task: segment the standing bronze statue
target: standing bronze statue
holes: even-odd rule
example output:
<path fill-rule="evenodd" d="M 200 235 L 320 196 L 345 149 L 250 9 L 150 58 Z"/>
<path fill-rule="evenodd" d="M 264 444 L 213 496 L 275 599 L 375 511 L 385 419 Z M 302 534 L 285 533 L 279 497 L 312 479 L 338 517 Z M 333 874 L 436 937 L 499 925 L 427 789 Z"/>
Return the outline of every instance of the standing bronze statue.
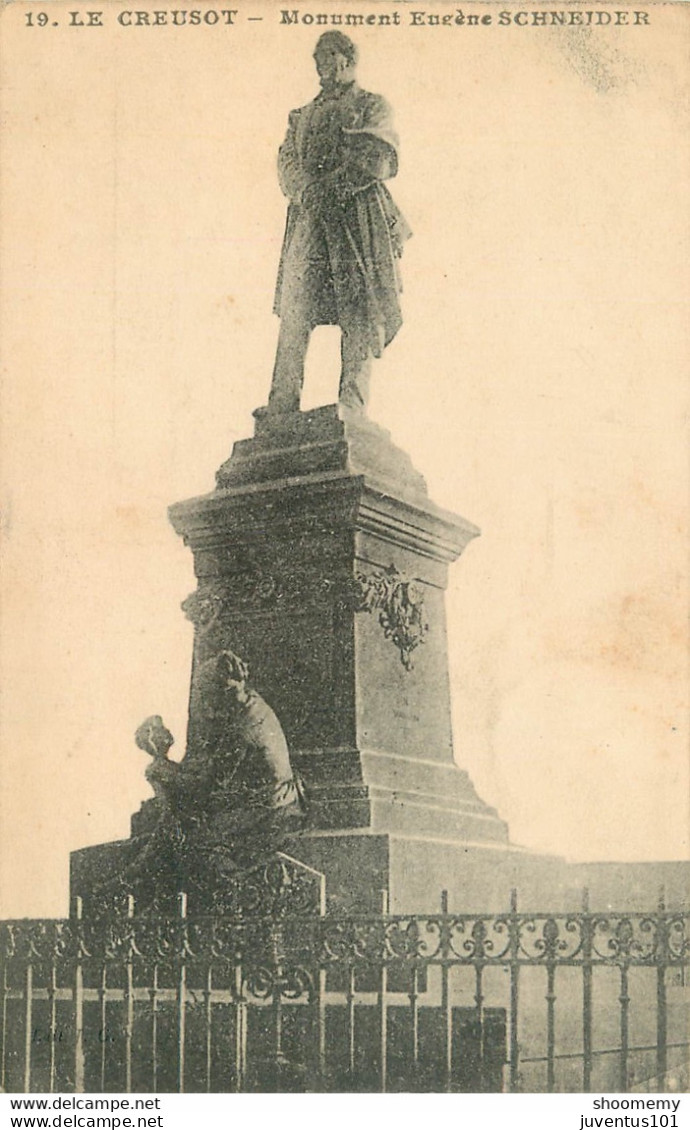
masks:
<path fill-rule="evenodd" d="M 356 47 L 344 33 L 325 32 L 317 42 L 314 57 L 322 89 L 311 103 L 290 113 L 287 134 L 279 153 L 279 179 L 289 205 L 274 306 L 281 322 L 269 407 L 277 411 L 299 411 L 305 359 L 311 330 L 318 324 L 340 325 L 342 333 L 339 402 L 351 409 L 364 411 L 368 400 L 372 356 L 378 358 L 401 326 L 399 259 L 410 229 L 383 182 L 398 173 L 398 142 L 389 107 L 383 97 L 361 90 L 355 81 Z"/>

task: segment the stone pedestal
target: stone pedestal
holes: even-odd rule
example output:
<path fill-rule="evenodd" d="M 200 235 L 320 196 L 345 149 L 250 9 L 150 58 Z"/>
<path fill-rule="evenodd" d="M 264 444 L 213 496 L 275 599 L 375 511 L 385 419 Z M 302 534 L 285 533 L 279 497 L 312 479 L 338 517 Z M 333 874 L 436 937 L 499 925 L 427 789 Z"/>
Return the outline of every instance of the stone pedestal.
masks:
<path fill-rule="evenodd" d="M 282 416 L 257 409 L 255 437 L 235 444 L 231 457 L 220 467 L 214 492 L 170 507 L 171 522 L 193 552 L 198 588 L 182 605 L 195 628 L 187 741 L 195 742 L 199 697 L 196 674 L 203 662 L 222 649 L 232 649 L 250 663 L 250 681 L 278 714 L 287 738 L 294 767 L 306 783 L 309 822 L 284 848 L 291 856 L 325 874 L 331 905 L 349 909 L 380 909 L 383 889 L 397 910 L 435 909 L 441 888 L 467 887 L 470 858 L 477 890 L 488 890 L 487 877 L 497 875 L 512 854 L 506 824 L 477 795 L 469 777 L 454 761 L 444 599 L 448 567 L 480 531 L 471 523 L 432 504 L 423 478 L 383 430 L 362 416 L 346 416 L 336 405 Z M 84 850 L 73 856 L 73 894 L 91 886 L 92 871 L 100 873 L 128 851 L 126 843 Z M 132 819 L 132 835 L 148 831 L 151 803 Z"/>
<path fill-rule="evenodd" d="M 303 855 L 324 862 L 329 853 L 355 852 L 364 872 L 375 855 L 374 872 L 391 869 L 375 847 L 379 837 L 506 846 L 508 828 L 476 794 L 468 775 L 456 765 L 453 754 L 444 598 L 448 567 L 479 532 L 474 525 L 432 504 L 424 480 L 384 430 L 362 417 L 341 415 L 335 405 L 308 412 L 280 415 L 257 409 L 255 437 L 235 444 L 231 457 L 219 470 L 215 492 L 170 507 L 172 525 L 193 551 L 199 588 L 182 606 L 196 626 L 190 707 L 190 739 L 196 723 L 194 670 L 218 649 L 231 648 L 249 661 L 252 682 L 277 712 L 287 736 L 295 767 L 305 780 L 310 800 L 309 828 L 321 844 L 304 845 Z M 338 833 L 358 833 L 356 849 Z M 302 857 L 297 842 L 289 849 Z"/>
<path fill-rule="evenodd" d="M 475 526 L 436 507 L 428 498 L 425 482 L 382 429 L 364 419 L 340 419 L 335 405 L 310 412 L 277 416 L 258 410 L 255 439 L 240 442 L 218 473 L 216 492 L 171 507 L 171 521 L 194 553 L 198 589 L 183 606 L 195 625 L 194 668 L 220 648 L 230 648 L 249 660 L 252 682 L 277 712 L 287 736 L 293 759 L 309 790 L 312 827 L 316 829 L 364 829 L 476 841 L 507 841 L 506 828 L 478 798 L 466 773 L 453 760 L 444 599 L 448 567 L 479 532 Z M 194 675 L 190 703 L 190 736 L 196 725 Z"/>

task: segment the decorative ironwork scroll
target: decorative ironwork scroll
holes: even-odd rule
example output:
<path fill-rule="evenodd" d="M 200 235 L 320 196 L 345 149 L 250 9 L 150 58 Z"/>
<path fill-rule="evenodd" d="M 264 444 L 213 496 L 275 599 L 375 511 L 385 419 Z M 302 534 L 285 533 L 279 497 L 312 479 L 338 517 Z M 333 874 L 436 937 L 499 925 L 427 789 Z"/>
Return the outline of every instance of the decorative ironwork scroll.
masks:
<path fill-rule="evenodd" d="M 387 639 L 391 639 L 399 651 L 402 664 L 409 671 L 413 666 L 413 652 L 422 643 L 429 629 L 424 613 L 424 593 L 420 582 L 405 577 L 392 565 L 382 570 L 356 574 L 356 611 L 378 612 L 380 624 Z"/>
<path fill-rule="evenodd" d="M 101 960 L 125 961 L 132 957 L 181 957 L 196 954 L 249 956 L 240 943 L 255 929 L 266 931 L 268 923 L 278 920 L 284 960 L 302 958 L 308 949 L 310 960 L 321 965 L 410 961 L 426 964 L 545 965 L 549 964 L 608 966 L 684 966 L 690 959 L 690 915 L 677 912 L 667 915 L 666 924 L 654 914 L 558 915 L 379 915 L 352 917 L 319 913 L 319 873 L 303 869 L 284 856 L 249 872 L 231 895 L 223 913 L 188 919 L 165 917 L 152 913 L 79 920 L 24 920 L 0 922 L 0 956 L 6 963 L 49 962 L 96 956 Z"/>
<path fill-rule="evenodd" d="M 320 905 L 323 875 L 281 853 L 277 853 L 269 861 L 241 873 L 227 888 L 219 912 L 230 917 L 246 918 L 251 917 L 273 918 L 289 915 L 301 915 L 318 914 Z"/>
<path fill-rule="evenodd" d="M 656 1021 L 656 1078 L 663 1084 L 677 1026 L 667 1002 L 667 989 L 682 984 L 690 957 L 690 914 L 660 906 L 649 912 L 579 911 L 518 913 L 516 896 L 509 911 L 500 915 L 449 913 L 445 891 L 440 911 L 429 914 L 343 914 L 325 909 L 323 875 L 282 854 L 242 875 L 226 907 L 187 917 L 187 896 L 167 916 L 148 908 L 139 914 L 133 900 L 66 920 L 0 921 L 0 959 L 6 1024 L 0 1025 L 0 1074 L 9 1090 L 85 1090 L 132 1083 L 133 1047 L 138 1046 L 137 1070 L 150 1078 L 153 1089 L 247 1091 L 271 1081 L 271 1089 L 340 1091 L 388 1089 L 425 1090 L 500 1089 L 508 1035 L 511 1091 L 538 1079 L 548 1092 L 558 1089 L 564 1059 L 581 1058 L 583 1087 L 587 1091 L 604 1058 L 619 1090 L 629 1090 L 653 1047 L 634 1045 L 630 1018 L 639 1001 Z M 520 1041 L 520 1009 L 542 1007 L 545 1056 L 522 1058 Z M 563 1008 L 573 1009 L 572 975 L 578 969 L 582 980 L 582 1039 L 573 1043 L 571 1025 L 558 1022 Z M 597 1013 L 617 1016 L 618 1038 L 613 1047 L 597 1044 Z M 194 1012 L 196 1029 L 202 1039 L 185 1038 L 185 1021 Z M 51 1034 L 59 1032 L 60 1055 L 45 1052 Z M 648 994 L 649 978 L 639 968 L 656 973 L 656 994 Z M 454 1052 L 460 1025 L 463 1033 L 464 1058 Z M 136 1032 L 153 1032 L 150 1044 L 134 1042 Z M 490 968 L 505 970 L 509 981 L 488 976 Z M 84 1050 L 102 1040 L 99 1057 Z M 376 1010 L 375 1024 L 366 1022 L 366 1009 Z M 440 1058 L 437 1033 L 445 1033 Z M 340 1021 L 328 1026 L 327 1010 Z M 430 1028 L 432 1012 L 443 1022 Z M 389 1022 L 396 1042 L 389 1045 Z"/>

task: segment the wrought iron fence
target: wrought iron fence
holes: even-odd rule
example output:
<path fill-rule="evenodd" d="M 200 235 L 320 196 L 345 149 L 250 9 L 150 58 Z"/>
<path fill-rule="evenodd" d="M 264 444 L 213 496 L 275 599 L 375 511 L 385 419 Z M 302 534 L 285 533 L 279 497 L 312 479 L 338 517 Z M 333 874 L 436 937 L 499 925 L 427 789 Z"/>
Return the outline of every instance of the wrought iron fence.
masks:
<path fill-rule="evenodd" d="M 572 914 L 521 913 L 515 894 L 505 914 L 464 914 L 450 910 L 444 893 L 438 913 L 420 915 L 380 914 L 345 916 L 327 912 L 323 878 L 284 856 L 247 879 L 222 913 L 190 917 L 182 894 L 176 917 L 154 908 L 139 914 L 131 897 L 123 907 L 91 908 L 78 905 L 71 920 L 14 920 L 0 924 L 2 1010 L 0 1020 L 0 1085 L 12 1091 L 481 1090 L 522 1089 L 526 1063 L 542 1062 L 545 1073 L 535 1090 L 566 1089 L 556 1076 L 559 1063 L 576 1058 L 582 1070 L 576 1089 L 591 1090 L 600 1054 L 617 1059 L 615 1089 L 627 1090 L 631 1083 L 631 1009 L 639 989 L 635 1017 L 653 1026 L 654 1074 L 662 1082 L 668 1070 L 669 984 L 690 961 L 688 915 L 659 907 L 651 913 L 600 913 L 587 908 Z M 525 1054 L 528 1040 L 542 1042 L 542 1054 Z"/>

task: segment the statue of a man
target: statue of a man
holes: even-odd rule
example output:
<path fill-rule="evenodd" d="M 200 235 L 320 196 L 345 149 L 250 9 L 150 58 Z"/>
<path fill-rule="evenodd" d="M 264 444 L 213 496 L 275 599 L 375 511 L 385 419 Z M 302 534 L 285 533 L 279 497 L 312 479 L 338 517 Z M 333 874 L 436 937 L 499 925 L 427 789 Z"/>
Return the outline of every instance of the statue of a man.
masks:
<path fill-rule="evenodd" d="M 401 325 L 399 259 L 410 230 L 383 182 L 398 173 L 398 138 L 393 129 L 390 108 L 381 96 L 361 90 L 355 82 L 356 47 L 348 37 L 334 30 L 320 36 L 313 54 L 322 89 L 313 102 L 290 113 L 287 134 L 279 153 L 279 180 L 290 203 L 273 307 L 282 320 L 268 408 L 281 412 L 299 410 L 307 346 L 314 325 L 338 324 L 342 331 L 339 403 L 362 412 L 367 405 L 372 357 L 379 357 Z"/>

